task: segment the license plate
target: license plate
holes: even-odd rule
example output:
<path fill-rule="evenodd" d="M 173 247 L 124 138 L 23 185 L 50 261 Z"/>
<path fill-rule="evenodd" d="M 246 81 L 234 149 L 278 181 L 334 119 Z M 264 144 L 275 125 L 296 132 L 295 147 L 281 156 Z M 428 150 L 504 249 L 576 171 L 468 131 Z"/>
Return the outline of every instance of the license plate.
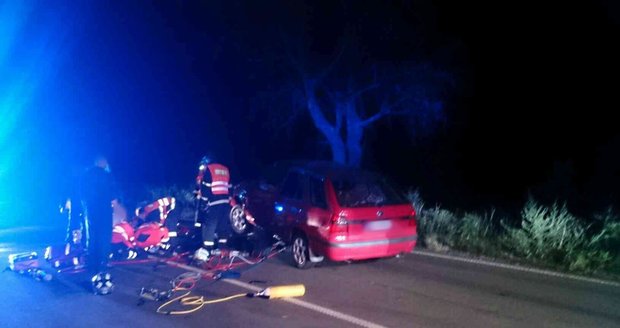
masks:
<path fill-rule="evenodd" d="M 366 224 L 366 229 L 369 230 L 373 231 L 384 230 L 391 228 L 391 221 L 387 220 L 382 220 L 384 221 L 376 221 L 370 222 Z"/>

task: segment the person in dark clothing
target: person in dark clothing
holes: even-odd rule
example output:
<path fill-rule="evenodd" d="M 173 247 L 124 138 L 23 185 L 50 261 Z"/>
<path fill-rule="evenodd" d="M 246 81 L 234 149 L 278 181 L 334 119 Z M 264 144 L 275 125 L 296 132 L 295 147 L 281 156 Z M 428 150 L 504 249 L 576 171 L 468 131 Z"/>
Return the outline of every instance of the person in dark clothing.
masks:
<path fill-rule="evenodd" d="M 61 205 L 60 210 L 61 214 L 64 215 L 67 220 L 65 240 L 66 243 L 72 245 L 77 245 L 81 244 L 84 227 L 83 213 L 81 210 L 81 206 L 75 201 L 79 197 L 73 196 L 74 197 L 69 197 L 65 200 L 64 204 Z"/>
<path fill-rule="evenodd" d="M 224 165 L 212 162 L 209 157 L 203 157 L 200 164 L 199 171 L 196 181 L 196 191 L 198 211 L 198 218 L 199 222 L 202 226 L 202 235 L 203 245 L 195 253 L 194 258 L 199 261 L 206 261 L 215 245 L 215 235 L 217 232 L 218 238 L 218 244 L 222 245 L 227 243 L 227 239 L 231 232 L 229 216 L 231 210 L 229 190 L 230 186 L 230 178 L 229 169 Z"/>
<path fill-rule="evenodd" d="M 94 275 L 92 279 L 95 292 L 99 294 L 106 294 L 110 292 L 112 288 L 112 284 L 109 278 L 109 274 L 105 273 L 111 250 L 112 228 L 112 201 L 117 198 L 117 194 L 115 185 L 107 159 L 102 156 L 98 156 L 95 161 L 93 166 L 86 171 L 81 182 L 80 194 L 85 215 L 84 215 L 86 239 L 87 256 L 86 265 L 90 273 Z M 96 286 L 96 281 L 100 282 L 105 277 L 101 287 Z"/>

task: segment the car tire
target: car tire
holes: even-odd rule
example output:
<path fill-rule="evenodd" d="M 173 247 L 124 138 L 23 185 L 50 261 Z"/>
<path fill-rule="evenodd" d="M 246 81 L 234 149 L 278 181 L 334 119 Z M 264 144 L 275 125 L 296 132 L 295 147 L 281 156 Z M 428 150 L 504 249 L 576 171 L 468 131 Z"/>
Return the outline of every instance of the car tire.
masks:
<path fill-rule="evenodd" d="M 244 210 L 241 206 L 235 204 L 232 208 L 229 214 L 230 222 L 232 230 L 235 234 L 242 235 L 248 233 L 250 229 L 250 226 L 246 220 Z"/>
<path fill-rule="evenodd" d="M 303 234 L 299 233 L 294 236 L 292 240 L 291 251 L 292 258 L 294 266 L 300 269 L 308 269 L 312 267 L 314 263 L 310 261 L 310 253 L 309 244 L 307 238 Z"/>

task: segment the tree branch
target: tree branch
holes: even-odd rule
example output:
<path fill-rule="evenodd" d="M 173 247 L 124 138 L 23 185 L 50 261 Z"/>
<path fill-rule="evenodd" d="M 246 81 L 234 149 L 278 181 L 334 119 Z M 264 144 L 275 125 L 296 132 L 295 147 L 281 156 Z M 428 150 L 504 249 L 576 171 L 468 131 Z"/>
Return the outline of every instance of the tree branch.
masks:
<path fill-rule="evenodd" d="M 340 60 L 344 52 L 345 48 L 344 44 L 334 59 L 322 72 L 317 75 L 316 80 L 320 81 L 324 78 L 332 71 L 334 67 Z"/>
<path fill-rule="evenodd" d="M 337 131 L 341 131 L 339 130 L 341 129 L 343 120 L 344 112 L 343 108 L 341 106 L 337 105 L 336 108 L 336 127 Z"/>
<path fill-rule="evenodd" d="M 353 99 L 357 98 L 363 94 L 374 89 L 378 88 L 380 85 L 380 84 L 376 82 L 372 84 L 371 84 L 356 91 L 349 96 L 349 98 Z"/>
<path fill-rule="evenodd" d="M 375 122 L 384 117 L 392 115 L 404 115 L 410 112 L 407 110 L 396 111 L 393 109 L 408 99 L 408 97 L 402 97 L 392 104 L 388 104 L 384 102 L 381 106 L 381 110 L 372 116 L 362 121 L 362 126 L 367 126 Z"/>
<path fill-rule="evenodd" d="M 322 112 L 314 93 L 314 89 L 315 81 L 308 79 L 304 79 L 305 90 L 306 94 L 306 102 L 307 108 L 315 125 L 320 131 L 326 135 L 333 133 L 335 127 L 330 123 Z"/>
<path fill-rule="evenodd" d="M 391 114 L 391 111 L 382 106 L 382 109 L 378 112 L 372 116 L 366 119 L 361 122 L 361 125 L 365 127 L 373 123 L 382 118 Z"/>

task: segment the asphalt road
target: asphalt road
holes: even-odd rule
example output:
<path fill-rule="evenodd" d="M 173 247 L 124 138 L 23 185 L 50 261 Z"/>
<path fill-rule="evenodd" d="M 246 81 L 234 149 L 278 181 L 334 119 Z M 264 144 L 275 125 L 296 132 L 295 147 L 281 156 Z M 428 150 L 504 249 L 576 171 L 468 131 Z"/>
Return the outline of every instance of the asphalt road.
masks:
<path fill-rule="evenodd" d="M 155 271 L 152 264 L 128 265 L 112 268 L 118 289 L 110 296 L 90 295 L 81 282 L 85 277 L 77 275 L 58 277 L 46 284 L 11 272 L 0 273 L 0 327 L 106 327 L 110 326 L 141 327 L 276 327 L 409 327 L 620 327 L 620 287 L 525 272 L 410 253 L 405 257 L 349 264 L 326 264 L 304 271 L 289 266 L 286 253 L 242 274 L 238 281 L 202 281 L 193 293 L 209 299 L 227 296 L 269 286 L 301 283 L 306 286 L 306 294 L 295 303 L 283 300 L 244 298 L 206 306 L 194 314 L 181 316 L 160 315 L 154 312 L 160 303 L 148 302 L 139 306 L 137 293 L 140 287 L 167 288 L 170 280 L 185 270 L 164 265 Z M 25 243 L 7 243 L 0 240 L 0 255 L 4 260 L 8 252 L 33 248 Z"/>

